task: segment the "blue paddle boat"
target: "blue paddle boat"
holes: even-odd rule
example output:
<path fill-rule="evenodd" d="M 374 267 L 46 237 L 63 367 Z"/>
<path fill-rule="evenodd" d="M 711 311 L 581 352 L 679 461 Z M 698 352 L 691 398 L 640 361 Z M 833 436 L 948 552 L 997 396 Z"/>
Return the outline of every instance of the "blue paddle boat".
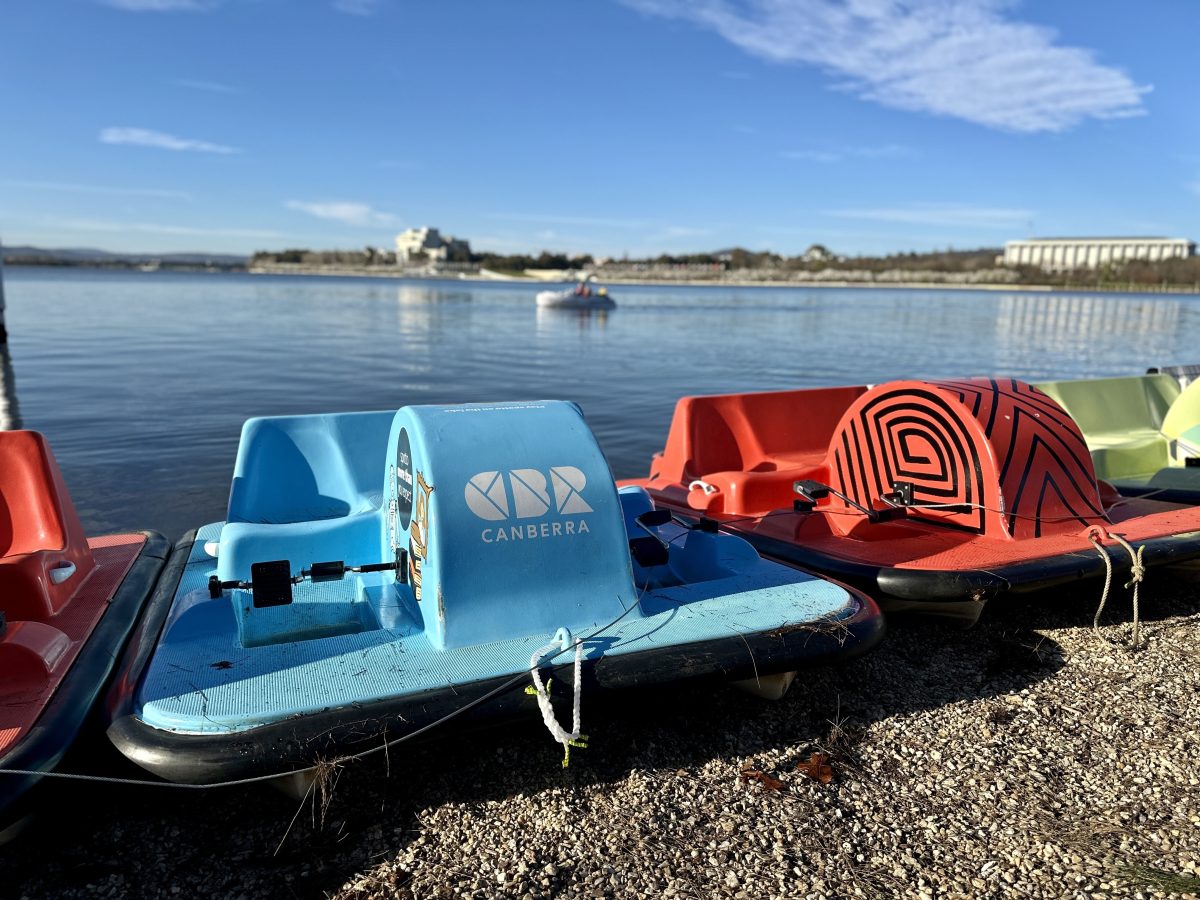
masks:
<path fill-rule="evenodd" d="M 617 489 L 597 442 L 574 403 L 544 402 L 412 407 L 386 412 L 251 419 L 242 430 L 226 521 L 203 526 L 182 540 L 108 699 L 109 737 L 133 761 L 170 781 L 204 783 L 296 770 L 373 747 L 453 716 L 453 724 L 499 715 L 541 717 L 564 746 L 579 738 L 580 693 L 698 678 L 760 679 L 863 652 L 883 634 L 878 608 L 865 596 L 799 570 L 762 560 L 745 540 L 717 532 L 712 521 L 688 526 L 655 508 L 642 488 Z M 558 724 L 544 677 L 561 668 L 561 699 L 575 706 L 572 731 Z"/>

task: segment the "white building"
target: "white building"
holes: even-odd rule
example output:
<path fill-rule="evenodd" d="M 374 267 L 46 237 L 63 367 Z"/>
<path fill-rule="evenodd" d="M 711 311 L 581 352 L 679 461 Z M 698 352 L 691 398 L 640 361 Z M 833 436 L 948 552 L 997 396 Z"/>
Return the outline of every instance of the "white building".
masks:
<path fill-rule="evenodd" d="M 395 237 L 397 264 L 402 265 L 408 264 L 417 253 L 424 253 L 426 261 L 435 262 L 446 262 L 451 255 L 459 256 L 470 253 L 469 242 L 457 239 L 449 235 L 441 235 L 437 228 L 424 227 L 409 229 Z"/>
<path fill-rule="evenodd" d="M 998 261 L 1007 266 L 1030 265 L 1040 267 L 1048 271 L 1066 271 L 1085 268 L 1095 268 L 1108 263 L 1118 263 L 1136 259 L 1151 261 L 1191 257 L 1195 252 L 1195 243 L 1181 238 L 1041 238 L 1035 239 L 1010 241 L 1006 243 L 1003 257 Z"/>

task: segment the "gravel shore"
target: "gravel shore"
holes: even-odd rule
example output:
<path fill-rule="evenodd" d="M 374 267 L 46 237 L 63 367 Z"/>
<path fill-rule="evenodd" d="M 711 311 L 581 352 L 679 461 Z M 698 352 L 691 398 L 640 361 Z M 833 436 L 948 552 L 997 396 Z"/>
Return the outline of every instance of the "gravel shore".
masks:
<path fill-rule="evenodd" d="M 561 752 L 538 722 L 441 740 L 342 770 L 326 809 L 261 788 L 204 792 L 58 784 L 41 799 L 51 814 L 0 853 L 0 894 L 6 897 L 336 897 L 340 898 L 677 896 L 682 897 L 1200 897 L 1200 599 L 1195 572 L 1153 572 L 1143 587 L 1144 649 L 1134 653 L 1098 639 L 1090 629 L 1099 586 L 992 605 L 971 631 L 924 619 L 896 619 L 878 650 L 845 666 L 804 673 L 781 702 L 761 701 L 727 686 L 635 695 L 603 707 L 584 699 L 584 726 L 592 741 L 561 768 Z M 1119 588 L 1108 604 L 1105 639 L 1129 639 L 1129 601 Z M 814 753 L 827 753 L 835 778 L 824 785 L 796 768 Z"/>

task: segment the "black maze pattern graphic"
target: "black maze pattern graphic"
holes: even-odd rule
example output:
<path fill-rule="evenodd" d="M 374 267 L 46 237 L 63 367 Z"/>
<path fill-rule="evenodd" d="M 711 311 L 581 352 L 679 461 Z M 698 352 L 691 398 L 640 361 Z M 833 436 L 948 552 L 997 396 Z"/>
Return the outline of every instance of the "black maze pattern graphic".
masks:
<path fill-rule="evenodd" d="M 955 395 L 981 424 L 999 465 L 998 478 L 1004 504 L 1006 530 L 1015 537 L 1037 537 L 1050 532 L 1074 531 L 1084 526 L 1108 521 L 1100 499 L 1091 458 L 1086 442 L 1074 421 L 1056 402 L 1035 387 L 1015 379 L 973 379 L 930 382 Z"/>
<path fill-rule="evenodd" d="M 843 493 L 869 507 L 898 480 L 913 482 L 915 502 L 960 505 L 961 509 L 912 513 L 926 523 L 997 536 L 1034 537 L 1106 521 L 1086 443 L 1071 417 L 1044 393 L 1016 379 L 971 379 L 885 384 L 863 396 L 845 414 L 833 442 L 831 471 Z"/>
<path fill-rule="evenodd" d="M 891 491 L 894 480 L 912 481 L 916 503 L 971 504 L 972 508 L 916 514 L 929 523 L 979 533 L 986 531 L 986 512 L 978 506 L 985 504 L 984 467 L 976 440 L 963 416 L 966 411 L 950 397 L 922 386 L 884 386 L 863 396 L 844 417 L 834 441 L 832 472 L 836 473 L 839 490 L 864 506 L 877 506 L 880 495 Z"/>

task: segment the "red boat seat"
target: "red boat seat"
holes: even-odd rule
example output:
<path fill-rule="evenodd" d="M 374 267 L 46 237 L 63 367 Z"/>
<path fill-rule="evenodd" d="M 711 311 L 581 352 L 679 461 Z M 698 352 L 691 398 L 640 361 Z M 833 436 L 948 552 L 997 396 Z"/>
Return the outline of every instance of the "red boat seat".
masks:
<path fill-rule="evenodd" d="M 21 620 L 45 621 L 59 612 L 95 568 L 95 561 L 58 467 L 43 435 L 29 431 L 0 432 L 0 608 L 10 622 Z"/>
<path fill-rule="evenodd" d="M 802 477 L 824 480 L 826 456 L 832 436 L 847 407 L 868 389 L 862 386 L 855 386 L 722 395 L 684 397 L 677 402 L 665 450 L 652 461 L 649 484 L 659 490 L 676 483 L 685 487 L 698 479 L 713 489 L 706 493 L 697 488 L 692 505 L 707 511 L 737 514 L 791 506 L 793 481 Z"/>

